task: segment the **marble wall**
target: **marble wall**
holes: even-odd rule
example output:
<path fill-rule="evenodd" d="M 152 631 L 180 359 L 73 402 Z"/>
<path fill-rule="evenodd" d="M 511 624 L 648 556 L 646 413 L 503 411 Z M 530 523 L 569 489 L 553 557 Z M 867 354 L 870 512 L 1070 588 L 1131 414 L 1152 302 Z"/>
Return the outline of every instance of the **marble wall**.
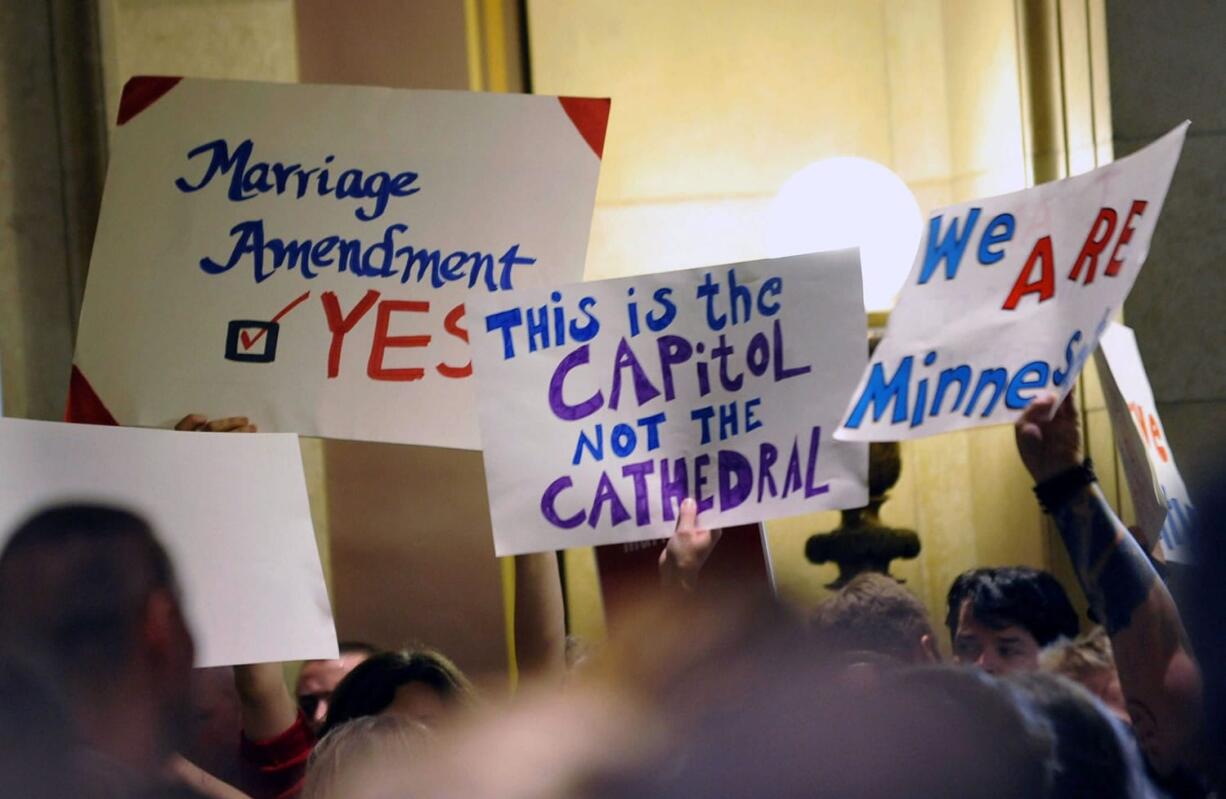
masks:
<path fill-rule="evenodd" d="M 1226 93 L 1226 4 L 1204 0 L 1158 3 L 1141 0 L 1111 0 L 1106 4 L 1110 60 L 1112 118 L 1116 156 L 1123 156 L 1153 140 L 1185 118 L 1193 121 L 1146 263 L 1124 311 L 1126 322 L 1134 328 L 1170 443 L 1193 495 L 1204 491 L 1216 464 L 1223 464 L 1226 424 L 1226 235 Z"/>

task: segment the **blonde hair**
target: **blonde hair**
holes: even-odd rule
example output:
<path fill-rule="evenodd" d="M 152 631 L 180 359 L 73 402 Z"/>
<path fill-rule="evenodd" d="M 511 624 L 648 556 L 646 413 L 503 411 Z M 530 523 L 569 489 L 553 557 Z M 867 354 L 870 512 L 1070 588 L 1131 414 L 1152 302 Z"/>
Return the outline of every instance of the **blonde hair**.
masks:
<path fill-rule="evenodd" d="M 424 725 L 395 715 L 386 715 L 360 717 L 339 726 L 323 737 L 311 753 L 301 799 L 355 799 L 395 795 L 395 789 L 403 789 L 408 765 L 418 758 L 421 751 L 431 743 L 431 733 Z"/>
<path fill-rule="evenodd" d="M 1079 682 L 1090 676 L 1116 669 L 1111 643 L 1103 627 L 1096 627 L 1090 631 L 1072 640 L 1063 639 L 1050 645 L 1043 650 L 1040 656 L 1040 665 L 1042 670 L 1064 676 Z"/>

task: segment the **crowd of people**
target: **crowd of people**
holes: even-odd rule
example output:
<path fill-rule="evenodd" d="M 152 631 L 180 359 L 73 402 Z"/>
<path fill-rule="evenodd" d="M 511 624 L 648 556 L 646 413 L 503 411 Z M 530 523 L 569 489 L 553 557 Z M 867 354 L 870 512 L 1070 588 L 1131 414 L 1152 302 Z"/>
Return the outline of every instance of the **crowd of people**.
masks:
<path fill-rule="evenodd" d="M 1214 629 L 1223 608 L 1221 544 L 1205 533 L 1185 603 L 1192 639 L 1158 565 L 1111 510 L 1085 458 L 1074 404 L 1046 397 L 1033 401 L 1016 425 L 1017 446 L 1041 504 L 1057 527 L 1090 609 L 1085 621 L 1053 575 L 1027 567 L 980 568 L 960 574 L 949 588 L 945 620 L 952 656 L 947 661 L 926 608 L 906 587 L 885 574 L 861 573 L 809 614 L 728 589 L 704 590 L 700 573 L 720 534 L 702 526 L 692 499 L 681 504 L 676 532 L 660 552 L 660 587 L 598 651 L 582 653 L 566 635 L 557 565 L 551 555 L 519 557 L 515 628 L 521 682 L 511 698 L 484 698 L 445 654 L 426 648 L 387 652 L 361 642 L 341 643 L 339 659 L 304 663 L 291 692 L 282 663 L 198 670 L 173 565 L 147 522 L 129 510 L 81 503 L 47 508 L 19 526 L 0 555 L 0 797 L 215 797 L 379 799 L 383 797 L 570 797 L 658 799 L 698 796 L 763 797 L 1208 797 L 1225 786 L 1222 736 L 1223 637 Z M 185 417 L 181 430 L 249 431 L 249 420 Z"/>

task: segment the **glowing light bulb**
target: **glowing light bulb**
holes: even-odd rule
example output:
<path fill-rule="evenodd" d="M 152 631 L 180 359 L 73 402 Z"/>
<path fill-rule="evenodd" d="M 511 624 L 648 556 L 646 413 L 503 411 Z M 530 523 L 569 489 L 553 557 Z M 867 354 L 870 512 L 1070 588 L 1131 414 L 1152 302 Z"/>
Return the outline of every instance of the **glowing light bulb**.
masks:
<path fill-rule="evenodd" d="M 812 163 L 790 177 L 775 196 L 767 213 L 767 251 L 771 258 L 817 251 L 859 247 L 866 309 L 872 311 L 889 310 L 909 271 L 922 233 L 923 218 L 917 200 L 903 181 L 891 170 L 870 160 L 856 157 L 836 157 Z"/>

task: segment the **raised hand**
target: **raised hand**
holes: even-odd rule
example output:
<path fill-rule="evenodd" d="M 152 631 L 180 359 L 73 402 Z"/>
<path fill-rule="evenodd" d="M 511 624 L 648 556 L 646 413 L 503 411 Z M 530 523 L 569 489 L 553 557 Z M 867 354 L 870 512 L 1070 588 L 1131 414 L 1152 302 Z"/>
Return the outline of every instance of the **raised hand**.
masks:
<path fill-rule="evenodd" d="M 1038 484 L 1080 465 L 1083 461 L 1079 420 L 1072 393 L 1056 408 L 1058 395 L 1050 393 L 1032 400 L 1014 426 L 1018 450 L 1024 464 Z"/>
<path fill-rule="evenodd" d="M 698 575 L 722 535 L 721 529 L 712 530 L 698 526 L 696 502 L 690 497 L 682 502 L 675 532 L 659 556 L 659 567 L 662 584 L 666 587 L 693 591 L 696 587 Z"/>
<path fill-rule="evenodd" d="M 1152 768 L 1163 774 L 1188 764 L 1189 753 L 1195 752 L 1201 694 L 1201 674 L 1187 647 L 1181 620 L 1173 599 L 1136 541 L 1113 511 L 1099 487 L 1091 481 L 1068 492 L 1047 509 L 1059 531 L 1066 550 L 1094 614 L 1110 635 L 1122 688 L 1137 739 Z M 1033 400 L 1015 426 L 1019 454 L 1038 485 L 1080 466 L 1083 461 L 1078 417 L 1071 395 L 1056 409 L 1056 395 L 1050 394 Z"/>

